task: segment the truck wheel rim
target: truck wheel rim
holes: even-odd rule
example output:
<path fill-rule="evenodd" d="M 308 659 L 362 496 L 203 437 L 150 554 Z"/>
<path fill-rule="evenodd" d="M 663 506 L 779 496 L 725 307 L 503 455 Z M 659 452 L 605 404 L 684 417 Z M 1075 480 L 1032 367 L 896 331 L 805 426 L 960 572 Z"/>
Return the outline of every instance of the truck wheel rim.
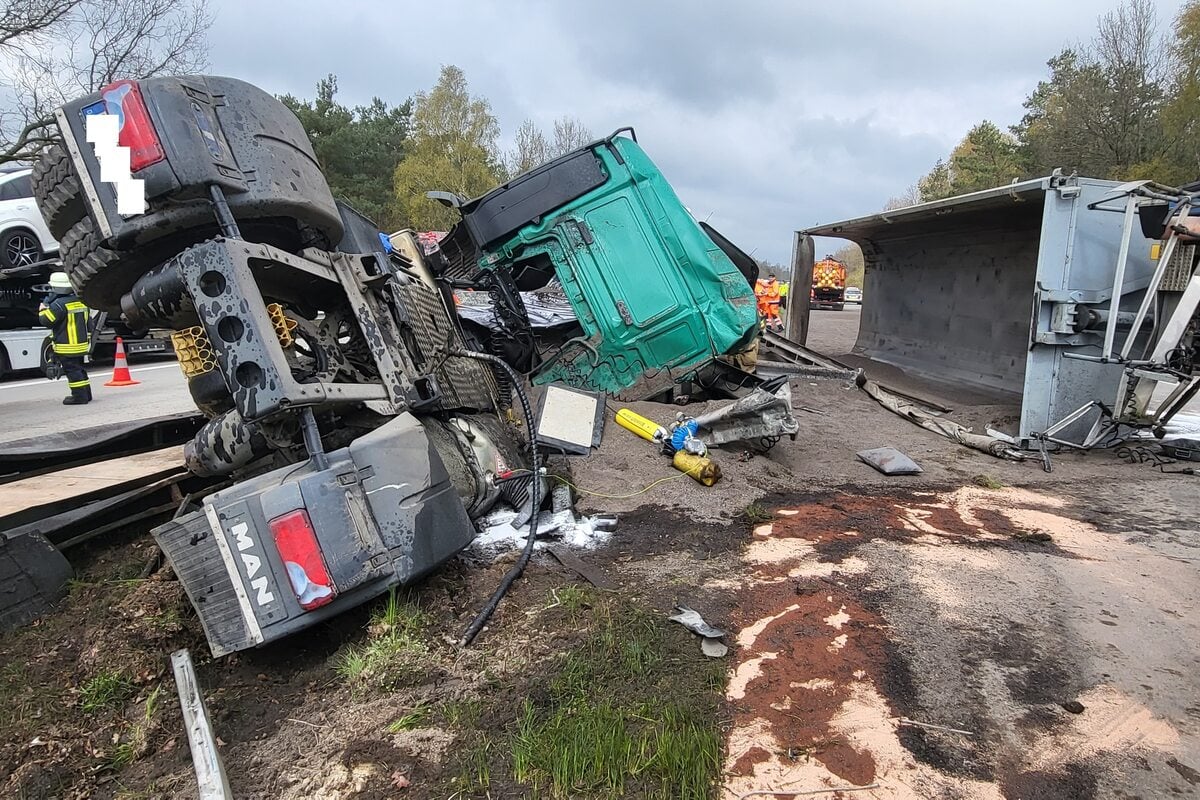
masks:
<path fill-rule="evenodd" d="M 7 259 L 12 266 L 26 266 L 36 262 L 40 251 L 37 242 L 30 236 L 23 234 L 18 234 L 9 239 L 6 250 Z"/>

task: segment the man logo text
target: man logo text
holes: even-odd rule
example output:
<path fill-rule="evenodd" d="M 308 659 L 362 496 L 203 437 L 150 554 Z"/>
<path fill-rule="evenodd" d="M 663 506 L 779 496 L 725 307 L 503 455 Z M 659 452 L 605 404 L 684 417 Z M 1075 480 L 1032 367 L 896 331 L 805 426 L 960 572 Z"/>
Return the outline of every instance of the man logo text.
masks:
<path fill-rule="evenodd" d="M 257 604 L 262 606 L 274 601 L 274 594 L 268 590 L 268 581 L 266 575 L 255 577 L 262 567 L 261 559 L 254 554 L 245 552 L 254 546 L 254 541 L 249 535 L 249 529 L 247 523 L 238 523 L 229 530 L 235 538 L 240 557 L 243 562 L 250 585 L 256 592 L 255 597 Z"/>

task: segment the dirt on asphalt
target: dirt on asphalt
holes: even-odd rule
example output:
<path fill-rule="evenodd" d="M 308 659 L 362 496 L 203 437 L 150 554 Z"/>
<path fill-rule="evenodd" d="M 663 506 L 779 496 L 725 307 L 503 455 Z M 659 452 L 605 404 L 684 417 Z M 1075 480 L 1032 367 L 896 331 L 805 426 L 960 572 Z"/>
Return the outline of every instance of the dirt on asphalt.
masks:
<path fill-rule="evenodd" d="M 725 477 L 710 489 L 677 472 L 650 446 L 609 421 L 600 450 L 570 468 L 582 510 L 619 513 L 619 529 L 603 547 L 578 553 L 620 588 L 602 593 L 547 556 L 538 556 L 473 649 L 460 650 L 454 642 L 512 560 L 458 559 L 401 598 L 419 619 L 421 668 L 381 687 L 349 682 L 339 664 L 378 638 L 380 605 L 352 612 L 291 640 L 215 661 L 208 658 L 198 622 L 169 570 L 138 578 L 154 547 L 143 529 L 72 551 L 79 579 L 57 613 L 0 639 L 0 797 L 190 798 L 197 793 L 167 657 L 178 646 L 192 649 L 237 797 L 369 797 L 680 796 L 650 779 L 629 778 L 619 793 L 591 785 L 557 790 L 544 774 L 518 780 L 514 756 L 525 717 L 546 727 L 570 656 L 649 632 L 661 670 L 630 686 L 666 702 L 696 698 L 722 748 L 710 777 L 710 795 L 729 798 L 876 784 L 874 789 L 821 795 L 847 798 L 1156 798 L 1200 795 L 1200 647 L 1196 477 L 1163 474 L 1105 453 L 1055 456 L 1052 474 L 1035 463 L 1007 463 L 952 444 L 893 416 L 841 380 L 793 383 L 797 411 L 802 432 L 765 454 L 737 446 L 713 452 Z M 713 668 L 693 635 L 666 620 L 676 605 L 688 605 L 728 632 L 729 649 L 714 696 L 709 687 Z M 854 458 L 856 450 L 887 445 L 902 449 L 926 470 L 919 476 L 885 478 Z M 668 423 L 678 407 L 638 402 L 634 409 Z M 1004 409 L 963 408 L 983 418 Z"/>
<path fill-rule="evenodd" d="M 970 487 L 932 492 L 840 493 L 771 499 L 776 518 L 757 527 L 743 557 L 748 573 L 735 595 L 742 648 L 727 691 L 735 719 L 726 756 L 728 798 L 759 790 L 801 790 L 880 784 L 861 796 L 887 798 L 1067 798 L 1180 796 L 1195 790 L 1186 777 L 1200 752 L 1194 703 L 1197 625 L 1178 616 L 1196 605 L 1195 544 L 1179 542 L 1164 513 L 1158 530 L 1106 529 L 1081 521 L 1077 503 L 1039 491 Z M 1127 570 L 1136 565 L 1172 588 L 1140 587 Z"/>

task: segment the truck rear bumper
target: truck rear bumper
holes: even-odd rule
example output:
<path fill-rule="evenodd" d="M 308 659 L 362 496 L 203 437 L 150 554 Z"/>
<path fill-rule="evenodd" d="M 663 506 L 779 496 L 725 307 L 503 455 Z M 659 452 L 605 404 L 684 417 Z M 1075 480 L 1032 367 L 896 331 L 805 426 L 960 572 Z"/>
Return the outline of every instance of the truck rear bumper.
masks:
<path fill-rule="evenodd" d="M 318 471 L 307 465 L 286 467 L 241 483 L 206 498 L 202 508 L 154 530 L 155 537 L 174 568 L 200 618 L 215 657 L 282 638 L 364 602 L 392 587 L 412 582 L 446 561 L 474 538 L 475 530 L 438 454 L 431 448 L 421 423 L 405 413 L 329 456 L 329 468 Z M 318 559 L 301 570 L 302 559 L 281 551 L 280 520 L 303 510 Z M 314 604 L 313 586 L 320 591 Z"/>

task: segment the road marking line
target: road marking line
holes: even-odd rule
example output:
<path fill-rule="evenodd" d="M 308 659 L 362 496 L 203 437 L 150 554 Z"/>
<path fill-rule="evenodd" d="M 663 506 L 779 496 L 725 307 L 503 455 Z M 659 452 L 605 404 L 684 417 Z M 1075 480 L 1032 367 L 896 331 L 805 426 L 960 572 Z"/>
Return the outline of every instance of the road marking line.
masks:
<path fill-rule="evenodd" d="M 32 380 L 16 383 L 0 383 L 0 389 L 10 389 L 56 383 L 45 378 Z M 134 367 L 130 369 L 130 373 L 137 373 L 162 369 L 172 368 L 179 369 L 178 363 L 172 362 L 173 363 L 148 366 Z M 111 370 L 104 373 L 90 373 L 90 378 L 97 379 L 104 377 L 107 379 L 111 379 Z"/>

